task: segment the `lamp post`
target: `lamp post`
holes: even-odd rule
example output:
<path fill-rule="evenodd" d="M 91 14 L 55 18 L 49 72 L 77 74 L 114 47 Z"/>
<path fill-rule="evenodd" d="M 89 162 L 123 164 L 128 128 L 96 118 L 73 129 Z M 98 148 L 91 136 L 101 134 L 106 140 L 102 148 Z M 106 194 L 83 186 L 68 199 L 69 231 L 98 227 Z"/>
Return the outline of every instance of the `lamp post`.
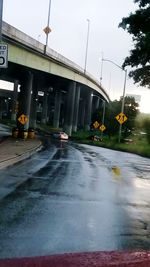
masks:
<path fill-rule="evenodd" d="M 86 74 L 87 63 L 88 49 L 89 39 L 90 25 L 90 21 L 91 20 L 87 19 L 88 24 L 87 35 L 86 45 L 85 58 L 85 63 L 84 70 L 84 74 Z"/>
<path fill-rule="evenodd" d="M 49 28 L 50 22 L 50 16 L 51 4 L 51 0 L 49 0 L 49 4 L 48 13 L 47 25 L 45 29 L 44 27 L 44 31 L 46 35 L 45 52 L 44 50 L 45 54 L 46 53 L 46 49 L 48 44 L 48 38 L 49 34 L 51 31 L 50 26 Z"/>
<path fill-rule="evenodd" d="M 101 53 L 102 55 L 101 62 L 100 75 L 100 87 L 102 85 L 102 81 L 103 69 L 103 52 Z"/>
<path fill-rule="evenodd" d="M 0 0 L 0 43 L 2 40 L 2 22 L 3 8 L 3 0 Z"/>
<path fill-rule="evenodd" d="M 122 102 L 121 109 L 121 113 L 125 112 L 124 111 L 125 97 L 126 84 L 127 76 L 127 69 L 124 69 L 113 61 L 111 60 L 102 58 L 102 61 L 106 61 L 111 63 L 118 67 L 120 69 L 125 72 L 124 80 L 123 91 Z M 122 128 L 122 124 L 120 124 L 119 129 L 119 136 L 118 140 L 120 144 L 121 138 Z"/>

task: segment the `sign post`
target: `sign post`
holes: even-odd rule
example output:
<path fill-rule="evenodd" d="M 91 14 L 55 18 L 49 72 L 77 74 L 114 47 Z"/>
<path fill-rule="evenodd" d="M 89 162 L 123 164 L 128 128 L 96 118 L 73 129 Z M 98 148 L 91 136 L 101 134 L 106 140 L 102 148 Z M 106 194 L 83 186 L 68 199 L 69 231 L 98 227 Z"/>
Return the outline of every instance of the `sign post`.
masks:
<path fill-rule="evenodd" d="M 127 119 L 126 115 L 122 112 L 120 113 L 115 117 L 117 121 L 118 121 L 120 125 L 119 126 L 119 144 L 121 140 L 122 125 Z"/>

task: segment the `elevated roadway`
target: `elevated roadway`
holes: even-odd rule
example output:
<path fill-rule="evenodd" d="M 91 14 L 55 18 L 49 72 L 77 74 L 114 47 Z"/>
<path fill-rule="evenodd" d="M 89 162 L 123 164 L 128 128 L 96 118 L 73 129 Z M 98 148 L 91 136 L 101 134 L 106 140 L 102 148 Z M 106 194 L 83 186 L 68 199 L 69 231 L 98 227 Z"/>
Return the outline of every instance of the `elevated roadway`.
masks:
<path fill-rule="evenodd" d="M 16 83 L 16 80 L 20 86 L 19 110 L 18 114 L 24 114 L 29 117 L 29 121 L 27 127 L 31 126 L 35 127 L 36 115 L 36 102 L 35 104 L 39 90 L 44 92 L 42 107 L 43 112 L 42 115 L 42 122 L 46 124 L 48 113 L 52 113 L 52 119 L 54 127 L 59 127 L 60 121 L 64 129 L 71 135 L 72 130 L 76 131 L 79 124 L 88 129 L 91 121 L 92 107 L 93 102 L 95 107 L 99 106 L 98 101 L 103 100 L 109 102 L 109 97 L 107 93 L 93 76 L 86 72 L 78 65 L 41 43 L 5 22 L 3 22 L 2 33 L 4 43 L 8 44 L 8 69 L 1 69 L 0 79 L 10 81 Z M 50 110 L 50 101 L 48 104 L 48 94 L 51 99 L 53 98 L 53 104 L 51 103 L 52 108 Z M 93 92 L 97 97 L 97 102 L 94 103 L 92 98 Z M 18 91 L 18 85 L 15 85 Z M 79 117 L 79 112 L 82 116 Z M 31 91 L 33 96 L 31 98 Z"/>

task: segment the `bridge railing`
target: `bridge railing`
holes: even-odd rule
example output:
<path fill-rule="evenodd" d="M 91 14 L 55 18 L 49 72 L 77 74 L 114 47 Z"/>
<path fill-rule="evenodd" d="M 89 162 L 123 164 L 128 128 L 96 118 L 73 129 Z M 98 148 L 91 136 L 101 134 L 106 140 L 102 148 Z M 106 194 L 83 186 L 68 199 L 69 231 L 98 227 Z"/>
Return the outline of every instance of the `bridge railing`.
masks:
<path fill-rule="evenodd" d="M 43 44 L 21 31 L 7 23 L 3 21 L 2 28 L 2 33 L 4 38 L 9 39 L 13 42 L 15 41 L 21 45 L 25 46 L 44 55 L 44 56 L 48 56 L 51 59 L 60 63 L 61 64 L 65 65 L 66 67 L 71 69 L 80 75 L 81 75 L 93 82 L 93 83 L 101 89 L 103 95 L 109 100 L 109 96 L 107 94 L 105 90 L 100 84 L 98 80 L 96 80 L 94 76 L 87 72 L 85 73 L 83 68 L 82 68 L 78 65 L 72 61 L 65 57 L 60 54 L 54 50 L 48 47 L 46 49 L 46 54 L 45 51 L 45 45 Z"/>

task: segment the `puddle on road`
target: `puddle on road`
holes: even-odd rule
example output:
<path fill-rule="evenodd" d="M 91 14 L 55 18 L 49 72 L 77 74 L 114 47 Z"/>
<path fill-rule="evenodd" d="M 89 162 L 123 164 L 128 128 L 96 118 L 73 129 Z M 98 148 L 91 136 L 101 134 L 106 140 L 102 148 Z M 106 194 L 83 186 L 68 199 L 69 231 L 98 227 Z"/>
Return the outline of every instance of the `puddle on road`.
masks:
<path fill-rule="evenodd" d="M 113 175 L 113 179 L 117 181 L 121 181 L 122 180 L 122 176 L 121 169 L 117 166 L 112 166 L 111 169 Z"/>

